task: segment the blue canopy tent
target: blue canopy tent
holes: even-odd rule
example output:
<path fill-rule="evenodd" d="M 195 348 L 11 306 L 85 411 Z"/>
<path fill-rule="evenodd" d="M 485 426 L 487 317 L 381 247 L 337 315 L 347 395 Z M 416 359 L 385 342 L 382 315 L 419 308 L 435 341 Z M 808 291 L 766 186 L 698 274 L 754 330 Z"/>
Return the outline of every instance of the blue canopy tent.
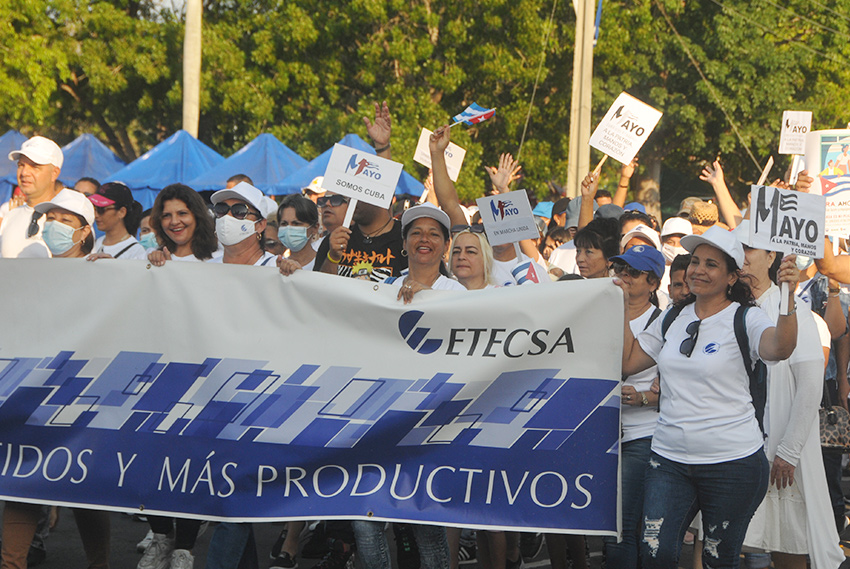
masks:
<path fill-rule="evenodd" d="M 145 209 L 152 207 L 157 193 L 164 187 L 174 183 L 188 184 L 189 181 L 224 161 L 222 156 L 182 129 L 122 169 L 101 182 L 123 182 L 133 191 L 135 199 L 140 202 Z"/>
<path fill-rule="evenodd" d="M 279 190 L 275 195 L 298 193 L 305 187 L 317 176 L 321 176 L 325 173 L 333 148 L 331 147 L 298 171 L 288 176 L 278 184 Z M 424 190 L 424 185 L 403 170 L 396 188 L 396 194 L 408 194 L 420 197 Z M 375 154 L 374 149 L 356 134 L 348 134 L 340 140 L 339 144 L 345 145 L 370 154 Z"/>
<path fill-rule="evenodd" d="M 17 162 L 8 159 L 8 154 L 13 151 L 19 149 L 28 138 L 16 130 L 9 130 L 0 137 L 0 204 L 9 200 L 17 183 Z"/>
<path fill-rule="evenodd" d="M 71 187 L 82 177 L 91 177 L 100 181 L 121 169 L 126 165 L 118 156 L 92 134 L 84 133 L 67 145 L 63 147 L 64 161 L 59 178 L 65 185 Z"/>
<path fill-rule="evenodd" d="M 263 133 L 218 165 L 190 181 L 187 184 L 198 191 L 218 190 L 225 187 L 227 179 L 236 174 L 244 174 L 250 177 L 256 187 L 268 195 L 275 195 L 281 193 L 278 189 L 280 182 L 289 175 L 306 166 L 308 162 L 281 142 L 272 134 Z"/>

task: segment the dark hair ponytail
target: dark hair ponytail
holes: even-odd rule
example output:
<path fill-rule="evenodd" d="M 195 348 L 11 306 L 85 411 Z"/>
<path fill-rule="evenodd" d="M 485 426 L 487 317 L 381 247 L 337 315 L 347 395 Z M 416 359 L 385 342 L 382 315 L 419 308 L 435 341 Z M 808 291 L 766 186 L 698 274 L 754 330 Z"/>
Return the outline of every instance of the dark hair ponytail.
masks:
<path fill-rule="evenodd" d="M 143 206 L 138 202 L 134 200 L 126 209 L 127 210 L 123 220 L 126 231 L 131 235 L 135 237 L 138 231 L 140 223 L 142 219 Z"/>

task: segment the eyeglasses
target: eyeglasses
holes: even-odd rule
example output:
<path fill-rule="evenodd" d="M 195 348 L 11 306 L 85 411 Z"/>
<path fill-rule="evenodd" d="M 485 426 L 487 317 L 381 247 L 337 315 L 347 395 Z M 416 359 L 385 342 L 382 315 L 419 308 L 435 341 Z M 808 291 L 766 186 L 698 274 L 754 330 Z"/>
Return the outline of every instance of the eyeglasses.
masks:
<path fill-rule="evenodd" d="M 36 235 L 39 231 L 40 227 L 39 228 L 38 220 L 42 217 L 43 213 L 34 211 L 32 215 L 30 223 L 28 227 L 27 234 L 27 238 L 31 238 Z"/>
<path fill-rule="evenodd" d="M 686 331 L 689 335 L 681 344 L 679 349 L 681 354 L 682 354 L 689 358 L 694 350 L 697 341 L 701 320 L 697 320 L 692 322 L 687 326 Z"/>
<path fill-rule="evenodd" d="M 648 271 L 644 271 L 636 269 L 627 264 L 622 262 L 617 261 L 612 264 L 612 268 L 615 274 L 626 274 L 632 278 L 637 279 L 643 274 L 648 273 Z"/>
<path fill-rule="evenodd" d="M 459 233 L 465 231 L 469 231 L 475 233 L 484 233 L 485 229 L 483 225 L 479 224 L 475 225 L 453 225 L 451 228 L 451 234 Z"/>
<path fill-rule="evenodd" d="M 349 202 L 349 198 L 348 197 L 336 194 L 331 196 L 325 196 L 317 198 L 317 206 L 322 208 L 330 206 L 337 207 Z"/>
<path fill-rule="evenodd" d="M 103 215 L 107 210 L 116 209 L 117 209 L 116 206 L 112 205 L 113 206 L 95 206 L 94 208 L 95 212 L 99 215 Z"/>
<path fill-rule="evenodd" d="M 212 207 L 216 218 L 221 218 L 231 213 L 233 217 L 239 220 L 244 220 L 247 215 L 251 214 L 259 218 L 260 216 L 257 212 L 253 211 L 250 206 L 244 203 L 238 203 L 231 205 L 221 202 L 219 202 Z"/>

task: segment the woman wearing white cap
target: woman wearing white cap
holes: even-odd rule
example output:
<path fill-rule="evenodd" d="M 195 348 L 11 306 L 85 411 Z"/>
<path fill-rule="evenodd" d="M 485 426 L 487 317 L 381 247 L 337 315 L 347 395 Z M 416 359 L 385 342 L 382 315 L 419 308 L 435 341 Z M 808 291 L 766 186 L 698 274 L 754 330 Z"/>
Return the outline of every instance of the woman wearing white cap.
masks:
<path fill-rule="evenodd" d="M 94 207 L 84 194 L 65 188 L 51 200 L 34 206 L 36 211 L 45 215 L 46 220 L 43 231 L 43 237 L 54 258 L 82 258 L 91 251 L 94 243 L 91 225 L 94 220 Z M 2 567 L 21 569 L 27 567 L 27 555 L 40 517 L 41 505 L 6 502 L 4 509 L 2 534 L 3 538 Z M 90 569 L 107 569 L 109 565 L 110 517 L 108 512 L 77 508 L 71 508 L 83 543 Z"/>
<path fill-rule="evenodd" d="M 685 236 L 680 243 L 693 255 L 686 275 L 691 294 L 683 303 L 670 309 L 635 338 L 628 324 L 624 328 L 623 374 L 635 374 L 657 363 L 661 379 L 660 413 L 652 441 L 652 451 L 646 477 L 641 550 L 644 568 L 676 568 L 684 535 L 693 516 L 699 511 L 706 531 L 703 564 L 714 568 L 737 567 L 746 527 L 768 488 L 769 468 L 764 451 L 764 438 L 759 419 L 759 388 L 764 389 L 764 379 L 743 362 L 777 362 L 790 356 L 796 346 L 797 326 L 795 310 L 779 316 L 775 325 L 763 311 L 754 307 L 750 287 L 739 275 L 745 259 L 742 245 L 733 234 L 716 226 L 702 235 Z M 778 282 L 787 282 L 793 294 L 799 274 L 793 259 L 784 259 L 778 271 Z M 628 289 L 623 290 L 628 305 Z"/>
<path fill-rule="evenodd" d="M 240 264 L 260 266 L 274 266 L 275 256 L 263 250 L 263 237 L 266 224 L 267 206 L 261 191 L 246 182 L 241 182 L 232 188 L 218 191 L 212 195 L 213 211 L 216 218 L 215 227 L 218 240 L 225 250 L 222 257 L 214 258 L 209 262 L 221 262 L 231 264 Z"/>
<path fill-rule="evenodd" d="M 818 422 L 818 412 L 823 384 L 824 356 L 816 324 L 808 304 L 799 300 L 797 345 L 790 358 L 768 368 L 768 394 L 765 420 L 767 458 L 772 463 L 770 482 L 766 497 L 753 517 L 744 540 L 745 546 L 771 553 L 774 565 L 778 569 L 806 568 L 806 554 L 810 556 L 812 569 L 836 569 L 845 558 L 840 546 L 829 499 L 821 452 Z M 780 289 L 774 284 L 780 258 L 777 253 L 749 247 L 749 220 L 743 220 L 734 232 L 745 245 L 744 277 L 748 279 L 758 305 L 776 322 L 779 318 Z"/>

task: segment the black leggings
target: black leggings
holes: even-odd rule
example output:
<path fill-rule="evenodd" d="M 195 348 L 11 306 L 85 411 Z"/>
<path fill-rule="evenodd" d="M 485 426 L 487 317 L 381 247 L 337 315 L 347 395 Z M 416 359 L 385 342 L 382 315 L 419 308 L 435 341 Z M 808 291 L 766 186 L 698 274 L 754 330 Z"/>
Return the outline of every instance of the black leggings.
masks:
<path fill-rule="evenodd" d="M 147 517 L 151 529 L 154 533 L 170 535 L 176 525 L 175 538 L 175 549 L 183 549 L 191 551 L 194 547 L 196 540 L 202 521 L 193 519 L 186 519 L 156 516 L 148 515 Z"/>

